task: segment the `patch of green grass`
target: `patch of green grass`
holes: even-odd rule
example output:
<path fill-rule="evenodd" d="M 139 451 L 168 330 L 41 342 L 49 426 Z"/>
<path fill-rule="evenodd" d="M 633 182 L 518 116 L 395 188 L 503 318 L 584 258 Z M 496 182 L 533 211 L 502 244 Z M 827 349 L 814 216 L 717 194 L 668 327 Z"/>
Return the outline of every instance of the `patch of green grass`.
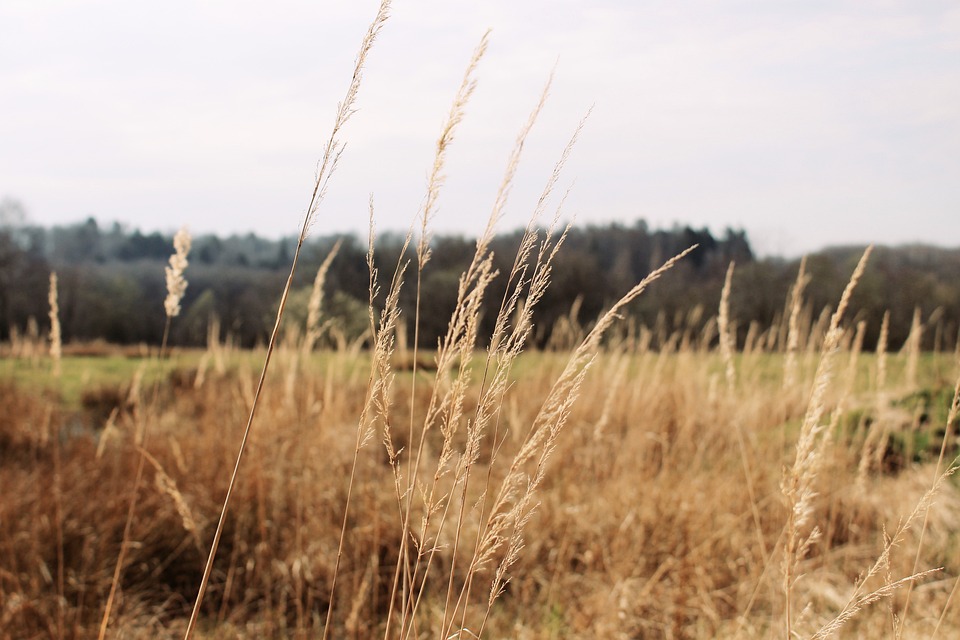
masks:
<path fill-rule="evenodd" d="M 200 356 L 194 352 L 183 352 L 168 360 L 159 361 L 155 359 L 130 357 L 119 355 L 93 356 L 71 356 L 62 358 L 60 377 L 54 377 L 50 360 L 8 359 L 0 360 L 0 378 L 11 379 L 26 392 L 59 397 L 64 408 L 70 410 L 79 409 L 84 391 L 106 387 L 117 387 L 130 384 L 142 368 L 142 384 L 150 384 L 168 375 L 175 367 L 196 366 Z"/>
<path fill-rule="evenodd" d="M 140 375 L 142 388 L 167 379 L 175 370 L 196 369 L 204 357 L 204 350 L 176 350 L 169 358 L 141 357 L 112 354 L 93 356 L 66 356 L 62 359 L 60 378 L 54 377 L 50 360 L 46 358 L 35 359 L 17 358 L 0 359 L 0 379 L 13 380 L 18 387 L 28 393 L 59 398 L 63 409 L 70 411 L 81 410 L 84 393 L 101 389 L 127 387 Z M 348 372 L 365 370 L 368 366 L 366 354 L 354 357 L 344 353 L 317 350 L 301 361 L 301 366 L 321 373 L 334 365 L 342 373 L 346 362 Z M 248 350 L 228 350 L 223 353 L 224 365 L 228 371 L 242 367 L 257 368 L 263 361 L 264 349 Z M 207 366 L 212 370 L 215 364 L 208 360 Z"/>

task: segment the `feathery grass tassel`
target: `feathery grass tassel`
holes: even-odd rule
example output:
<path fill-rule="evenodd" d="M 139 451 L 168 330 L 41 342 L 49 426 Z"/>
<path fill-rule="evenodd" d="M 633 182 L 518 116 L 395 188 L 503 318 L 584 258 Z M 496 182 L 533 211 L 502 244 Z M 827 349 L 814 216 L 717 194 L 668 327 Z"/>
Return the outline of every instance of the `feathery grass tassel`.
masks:
<path fill-rule="evenodd" d="M 341 130 L 355 110 L 354 106 L 359 89 L 365 62 L 374 42 L 389 14 L 390 0 L 381 0 L 378 12 L 362 41 L 346 96 L 339 106 L 333 127 L 317 170 L 315 183 L 305 215 L 287 279 L 281 296 L 260 374 L 234 464 L 198 590 L 184 636 L 184 640 L 190 640 L 197 624 L 200 611 L 209 582 L 231 499 L 254 421 L 259 400 L 277 339 L 286 304 L 292 285 L 302 247 L 312 225 L 316 221 L 317 211 L 323 199 L 331 176 L 336 168 L 343 148 L 339 140 Z M 324 626 L 324 638 L 329 631 L 330 619 L 333 608 L 332 588 L 327 620 Z"/>
<path fill-rule="evenodd" d="M 183 275 L 188 263 L 187 256 L 191 247 L 191 236 L 185 227 L 179 230 L 174 238 L 174 251 L 169 260 L 169 266 L 165 267 L 167 294 L 164 304 L 166 315 L 170 318 L 178 316 L 181 310 L 180 304 L 187 288 L 187 282 Z"/>
<path fill-rule="evenodd" d="M 59 319 L 58 292 L 58 279 L 55 271 L 50 273 L 48 298 L 49 306 L 50 332 L 49 336 L 50 342 L 50 356 L 53 364 L 52 371 L 54 376 L 59 378 L 61 374 L 62 342 L 61 327 Z"/>

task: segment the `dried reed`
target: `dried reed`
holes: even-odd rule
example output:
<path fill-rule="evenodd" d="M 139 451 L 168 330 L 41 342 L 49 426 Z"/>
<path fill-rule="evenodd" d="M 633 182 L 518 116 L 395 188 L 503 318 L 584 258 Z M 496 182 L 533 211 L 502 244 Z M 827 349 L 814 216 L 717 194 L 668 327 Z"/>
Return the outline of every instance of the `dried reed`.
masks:
<path fill-rule="evenodd" d="M 853 291 L 861 277 L 872 249 L 868 247 L 858 263 L 841 297 L 836 310 L 831 317 L 829 327 L 825 336 L 821 355 L 796 446 L 796 455 L 793 465 L 787 470 L 781 486 L 788 507 L 783 562 L 783 586 L 785 598 L 784 624 L 787 637 L 792 636 L 794 623 L 792 596 L 799 562 L 821 535 L 821 530 L 816 526 L 808 530 L 807 526 L 813 514 L 813 500 L 817 494 L 814 485 L 822 463 L 826 438 L 826 426 L 822 422 L 825 406 L 825 395 L 833 375 L 833 362 L 837 354 L 843 333 L 840 325 Z"/>
<path fill-rule="evenodd" d="M 187 287 L 187 282 L 184 277 L 184 272 L 188 264 L 187 256 L 191 246 L 191 236 L 186 228 L 181 228 L 175 235 L 173 240 L 175 251 L 169 259 L 169 264 L 165 269 L 167 293 L 164 303 L 164 308 L 168 319 L 178 316 L 181 310 L 181 302 Z"/>
<path fill-rule="evenodd" d="M 138 443 L 139 455 L 137 469 L 131 491 L 131 495 L 116 563 L 98 634 L 98 640 L 104 640 L 110 623 L 113 607 L 119 588 L 128 550 L 131 543 L 132 526 L 137 509 L 147 455 L 146 450 L 147 421 L 153 418 L 152 414 L 157 402 L 159 382 L 155 382 L 146 418 L 140 423 L 136 439 Z M 188 285 L 184 275 L 188 262 L 187 258 L 191 245 L 191 236 L 185 227 L 180 229 L 174 237 L 174 251 L 165 270 L 167 295 L 164 301 L 165 321 L 159 356 L 162 359 L 167 348 L 173 318 L 179 315 L 181 309 L 180 305 Z M 131 388 L 131 397 L 139 397 L 139 380 L 142 375 L 142 369 Z"/>
<path fill-rule="evenodd" d="M 324 291 L 323 291 L 328 271 L 342 244 L 342 240 L 338 240 L 331 249 L 321 264 L 316 274 L 308 303 L 308 312 L 302 349 L 305 355 L 312 352 L 324 329 L 320 323 Z"/>
<path fill-rule="evenodd" d="M 61 374 L 62 346 L 61 327 L 59 317 L 59 312 L 57 282 L 57 275 L 55 271 L 50 273 L 49 283 L 49 293 L 48 297 L 49 307 L 50 331 L 49 339 L 50 341 L 50 356 L 53 364 L 52 371 L 54 377 L 59 378 Z"/>
<path fill-rule="evenodd" d="M 189 640 L 195 628 L 222 534 L 229 505 L 255 416 L 257 407 L 276 342 L 287 301 L 304 241 L 316 219 L 318 209 L 324 197 L 331 177 L 336 168 L 343 148 L 338 136 L 342 128 L 354 113 L 356 99 L 360 86 L 364 64 L 377 36 L 388 17 L 391 0 L 382 0 L 377 13 L 363 39 L 357 56 L 351 81 L 344 99 L 339 105 L 330 136 L 318 166 L 314 187 L 306 211 L 287 280 L 281 296 L 274 324 L 249 414 L 221 510 L 219 519 L 189 622 L 183 640 Z"/>

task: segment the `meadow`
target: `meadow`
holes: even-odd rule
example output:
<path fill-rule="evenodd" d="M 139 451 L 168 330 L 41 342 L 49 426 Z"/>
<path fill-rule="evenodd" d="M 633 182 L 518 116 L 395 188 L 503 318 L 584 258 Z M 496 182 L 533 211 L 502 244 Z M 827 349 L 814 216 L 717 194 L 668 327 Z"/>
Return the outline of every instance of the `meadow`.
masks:
<path fill-rule="evenodd" d="M 960 632 L 960 613 L 952 600 L 960 580 L 960 490 L 956 480 L 960 352 L 938 350 L 945 314 L 915 317 L 904 346 L 887 344 L 889 316 L 869 317 L 850 307 L 852 293 L 869 267 L 869 248 L 853 270 L 845 292 L 825 311 L 805 300 L 804 262 L 773 326 L 738 327 L 729 303 L 739 281 L 731 262 L 719 306 L 700 306 L 677 331 L 638 320 L 630 305 L 697 247 L 667 259 L 593 320 L 571 313 L 551 327 L 548 348 L 533 348 L 534 311 L 549 287 L 553 266 L 563 263 L 562 196 L 553 195 L 582 126 L 578 126 L 552 173 L 520 241 L 511 269 L 494 269 L 491 246 L 528 135 L 543 107 L 550 82 L 520 131 L 484 231 L 459 280 L 449 282 L 455 304 L 438 344 L 421 344 L 423 278 L 430 273 L 430 229 L 444 181 L 444 160 L 475 86 L 474 75 L 486 48 L 486 36 L 476 50 L 441 131 L 423 202 L 395 263 L 376 255 L 373 204 L 370 205 L 368 329 L 351 340 L 323 313 L 324 278 L 336 247 L 317 272 L 305 320 L 283 320 L 301 250 L 343 149 L 340 134 L 355 109 L 364 61 L 387 16 L 385 1 L 365 38 L 320 162 L 286 286 L 278 295 L 277 317 L 265 345 L 254 350 L 237 349 L 211 320 L 207 348 L 188 351 L 168 342 L 188 280 L 190 236 L 176 236 L 167 272 L 167 300 L 156 302 L 166 316 L 159 343 L 135 348 L 61 343 L 56 276 L 51 273 L 48 323 L 0 346 L 0 638 L 951 638 Z M 878 329 L 879 341 L 869 354 L 862 349 L 867 328 Z M 922 352 L 923 333 L 936 331 L 935 350 Z M 413 290 L 412 305 L 401 307 L 401 290 Z M 492 282 L 506 283 L 491 300 Z M 551 223 L 546 209 L 561 201 Z"/>
<path fill-rule="evenodd" d="M 473 637 L 561 638 L 566 637 L 655 638 L 784 637 L 788 597 L 794 633 L 809 638 L 852 607 L 858 609 L 841 633 L 872 637 L 951 637 L 960 623 L 952 598 L 960 573 L 957 539 L 960 492 L 953 477 L 941 478 L 956 454 L 956 409 L 945 437 L 959 367 L 956 353 L 859 353 L 852 331 L 838 349 L 825 395 L 807 522 L 791 521 L 789 493 L 825 338 L 809 320 L 798 350 L 784 354 L 768 336 L 725 357 L 714 332 L 674 335 L 668 348 L 650 350 L 651 331 L 624 323 L 598 351 L 546 459 L 521 455 L 574 351 L 525 352 L 516 359 L 466 478 L 463 452 L 489 391 L 492 370 L 483 352 L 444 371 L 413 366 L 409 353 L 392 353 L 389 396 L 366 424 L 375 355 L 364 349 L 306 352 L 292 339 L 279 347 L 219 549 L 196 637 L 319 637 L 327 622 L 334 573 L 338 578 L 329 637 Z M 157 355 L 63 356 L 61 377 L 53 376 L 50 357 L 5 359 L 0 442 L 0 630 L 9 638 L 98 636 L 122 544 L 126 549 L 107 637 L 181 637 L 186 626 L 264 354 L 211 343 L 207 350 Z M 458 424 L 424 429 L 433 397 L 455 392 Z M 141 452 L 147 462 L 133 524 L 124 532 Z M 423 463 L 412 491 L 407 484 L 409 455 L 423 435 Z M 510 514 L 486 557 L 478 553 L 499 513 Z M 806 540 L 789 558 L 791 528 Z M 406 508 L 407 554 L 401 563 Z M 503 486 L 515 494 L 498 506 Z M 520 465 L 522 482 L 508 480 Z"/>

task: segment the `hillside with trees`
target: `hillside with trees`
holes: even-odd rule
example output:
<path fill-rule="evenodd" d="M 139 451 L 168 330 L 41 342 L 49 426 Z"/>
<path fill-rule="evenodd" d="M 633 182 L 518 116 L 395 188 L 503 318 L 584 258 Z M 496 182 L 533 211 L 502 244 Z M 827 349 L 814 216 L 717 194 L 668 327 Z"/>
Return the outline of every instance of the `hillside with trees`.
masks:
<path fill-rule="evenodd" d="M 694 243 L 700 247 L 639 299 L 629 311 L 636 323 L 658 329 L 661 338 L 679 328 L 700 332 L 716 308 L 728 263 L 737 262 L 731 305 L 742 343 L 751 324 L 764 329 L 781 321 L 787 295 L 797 276 L 799 260 L 756 258 L 744 231 L 727 229 L 720 233 L 684 226 L 652 230 L 642 221 L 634 224 L 578 227 L 571 229 L 553 270 L 551 286 L 536 315 L 536 345 L 548 348 L 559 324 L 583 326 L 664 260 Z M 164 266 L 172 250 L 172 237 L 156 232 L 146 233 L 117 224 L 102 226 L 93 217 L 77 224 L 47 228 L 29 224 L 21 217 L 6 216 L 0 227 L 0 340 L 8 340 L 12 332 L 26 332 L 31 322 L 45 326 L 49 271 L 59 274 L 61 323 L 65 342 L 101 339 L 117 344 L 158 343 L 163 332 Z M 295 245 L 295 238 L 272 240 L 249 234 L 221 238 L 209 235 L 194 238 L 186 276 L 189 283 L 181 316 L 173 326 L 173 345 L 204 345 L 212 318 L 217 318 L 222 335 L 247 348 L 266 341 Z M 882 315 L 890 310 L 890 346 L 903 344 L 917 308 L 930 330 L 924 332 L 924 347 L 956 348 L 960 313 L 960 249 L 909 246 L 878 247 L 852 301 L 852 313 L 867 322 L 865 347 L 876 344 Z M 303 318 L 315 272 L 338 239 L 343 242 L 326 278 L 325 311 L 338 340 L 356 341 L 367 327 L 368 280 L 365 237 L 313 237 L 307 245 L 295 280 L 290 327 Z M 423 274 L 421 344 L 435 345 L 455 304 L 457 280 L 473 250 L 474 240 L 457 236 L 437 236 L 432 239 L 432 258 Z M 863 247 L 825 249 L 807 258 L 809 317 L 814 319 L 838 298 Z M 377 260 L 382 273 L 392 272 L 402 246 L 402 235 L 384 234 L 377 242 Z M 502 273 L 509 271 L 521 233 L 498 235 L 493 244 L 496 267 Z M 487 300 L 500 301 L 505 285 L 502 278 L 493 284 Z M 402 307 L 412 309 L 415 286 L 407 285 Z M 484 314 L 489 323 L 496 313 Z"/>

